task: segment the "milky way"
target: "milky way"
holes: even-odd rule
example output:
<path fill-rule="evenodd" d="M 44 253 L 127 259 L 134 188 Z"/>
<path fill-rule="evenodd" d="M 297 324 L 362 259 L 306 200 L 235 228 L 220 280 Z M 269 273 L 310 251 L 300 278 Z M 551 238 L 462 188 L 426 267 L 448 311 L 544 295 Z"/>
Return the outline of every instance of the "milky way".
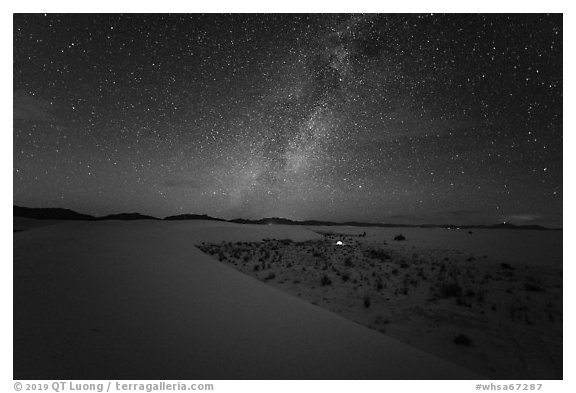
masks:
<path fill-rule="evenodd" d="M 207 214 L 225 218 L 284 217 L 294 219 L 317 219 L 412 223 L 498 223 L 562 225 L 562 15 L 197 15 L 93 15 L 15 14 L 14 19 L 14 203 L 26 206 L 64 207 L 96 215 L 132 211 L 159 216 L 187 213 Z"/>

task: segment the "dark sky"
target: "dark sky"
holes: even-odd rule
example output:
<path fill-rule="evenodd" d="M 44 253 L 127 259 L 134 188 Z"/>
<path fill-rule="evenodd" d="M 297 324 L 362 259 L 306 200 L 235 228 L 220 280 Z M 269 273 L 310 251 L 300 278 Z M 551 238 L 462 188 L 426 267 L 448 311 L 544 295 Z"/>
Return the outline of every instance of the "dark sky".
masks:
<path fill-rule="evenodd" d="M 22 206 L 63 207 L 97 215 L 136 211 L 161 217 L 181 213 L 202 213 L 225 218 L 284 217 L 294 219 L 317 219 L 415 223 L 491 223 L 506 222 L 562 226 L 562 15 L 388 15 L 219 15 L 14 14 L 14 203 Z"/>

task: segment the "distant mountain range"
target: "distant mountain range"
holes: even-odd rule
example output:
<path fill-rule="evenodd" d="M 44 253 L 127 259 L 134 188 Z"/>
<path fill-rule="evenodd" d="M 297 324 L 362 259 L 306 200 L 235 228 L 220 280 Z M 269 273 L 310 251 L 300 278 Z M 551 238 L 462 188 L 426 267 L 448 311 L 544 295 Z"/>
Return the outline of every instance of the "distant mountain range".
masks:
<path fill-rule="evenodd" d="M 37 219 L 68 220 L 83 220 L 87 221 L 106 220 L 137 220 L 148 219 L 159 220 L 158 218 L 137 213 L 125 213 L 115 214 L 99 217 L 78 213 L 72 210 L 60 208 L 33 208 L 13 206 L 13 216 Z"/>
<path fill-rule="evenodd" d="M 346 222 L 340 223 L 314 220 L 296 221 L 284 218 L 264 218 L 256 220 L 242 219 L 236 219 L 228 220 L 212 217 L 207 215 L 189 214 L 183 214 L 165 217 L 163 220 L 206 220 L 226 222 L 241 224 L 264 225 L 294 225 L 317 226 L 344 226 L 367 227 L 414 228 L 412 227 L 426 228 L 467 229 L 509 229 L 532 230 L 561 230 L 561 228 L 549 228 L 538 225 L 516 225 L 509 223 L 503 223 L 492 225 L 460 225 L 446 224 L 442 225 L 428 224 L 417 225 L 405 224 L 372 223 L 354 222 Z M 13 216 L 37 219 L 70 220 L 84 220 L 88 221 L 107 220 L 162 220 L 152 216 L 135 213 L 125 213 L 115 214 L 99 217 L 78 213 L 69 209 L 57 208 L 33 208 L 13 206 Z"/>
<path fill-rule="evenodd" d="M 144 220 L 149 219 L 154 220 L 158 220 L 160 219 L 152 216 L 144 215 L 137 213 L 121 213 L 119 214 L 114 214 L 101 217 L 97 217 L 94 219 L 99 220 Z"/>
<path fill-rule="evenodd" d="M 509 223 L 503 223 L 491 225 L 466 225 L 444 224 L 421 224 L 417 225 L 411 224 L 370 223 L 358 222 L 344 222 L 340 223 L 327 221 L 308 220 L 302 221 L 295 221 L 283 218 L 265 218 L 257 220 L 239 219 L 227 220 L 230 222 L 244 224 L 269 225 L 298 225 L 321 226 L 344 226 L 367 227 L 381 227 L 404 228 L 418 227 L 419 228 L 435 228 L 458 229 L 514 229 L 537 230 L 557 230 L 557 228 L 549 228 L 538 225 L 516 225 Z"/>
<path fill-rule="evenodd" d="M 204 220 L 223 221 L 228 221 L 226 220 L 212 217 L 207 215 L 189 214 L 183 214 L 181 215 L 169 216 L 164 218 L 164 220 Z"/>
<path fill-rule="evenodd" d="M 95 217 L 89 215 L 78 213 L 74 211 L 68 209 L 58 208 L 31 208 L 25 207 L 13 206 L 13 216 L 38 219 L 50 219 L 73 220 L 95 220 Z"/>

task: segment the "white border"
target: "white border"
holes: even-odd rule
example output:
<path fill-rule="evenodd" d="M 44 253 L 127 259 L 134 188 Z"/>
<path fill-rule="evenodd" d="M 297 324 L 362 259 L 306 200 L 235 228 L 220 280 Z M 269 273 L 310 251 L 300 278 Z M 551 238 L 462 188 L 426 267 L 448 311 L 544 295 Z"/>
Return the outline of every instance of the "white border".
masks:
<path fill-rule="evenodd" d="M 534 381 L 544 384 L 543 392 L 561 392 L 576 391 L 574 372 L 574 313 L 571 309 L 574 292 L 571 282 L 574 278 L 575 253 L 569 246 L 576 233 L 572 227 L 576 212 L 570 202 L 574 200 L 574 183 L 570 175 L 576 172 L 576 166 L 571 152 L 574 147 L 573 107 L 574 78 L 569 70 L 575 70 L 574 57 L 574 7 L 567 1 L 508 1 L 486 0 L 474 2 L 437 0 L 433 1 L 392 2 L 378 1 L 328 1 L 292 0 L 288 2 L 256 1 L 208 1 L 199 3 L 194 1 L 166 1 L 147 2 L 102 0 L 90 2 L 53 0 L 33 0 L 16 2 L 2 2 L 2 47 L 6 53 L 12 48 L 12 13 L 17 12 L 144 12 L 148 13 L 181 12 L 353 12 L 380 12 L 384 13 L 407 12 L 483 12 L 487 13 L 516 12 L 545 12 L 564 13 L 563 39 L 564 51 L 564 102 L 564 132 L 564 172 L 563 195 L 568 204 L 564 204 L 564 333 L 564 381 Z M 240 391 L 263 392 L 288 392 L 327 389 L 338 392 L 351 391 L 398 391 L 402 390 L 419 391 L 470 392 L 474 390 L 475 382 L 469 381 L 290 381 L 281 383 L 277 381 L 202 381 L 215 383 L 217 392 L 236 392 Z M 5 391 L 13 391 L 12 368 L 12 250 L 11 209 L 12 200 L 7 186 L 2 196 L 3 229 L 2 234 L 1 286 L 3 314 L 9 316 L 1 321 L 2 343 L 1 368 Z M 13 160 L 11 122 L 12 63 L 7 54 L 2 62 L 3 95 L 4 131 L 1 135 L 2 163 L 0 169 L 3 183 L 13 185 L 12 172 Z M 146 383 L 151 381 L 134 381 Z"/>

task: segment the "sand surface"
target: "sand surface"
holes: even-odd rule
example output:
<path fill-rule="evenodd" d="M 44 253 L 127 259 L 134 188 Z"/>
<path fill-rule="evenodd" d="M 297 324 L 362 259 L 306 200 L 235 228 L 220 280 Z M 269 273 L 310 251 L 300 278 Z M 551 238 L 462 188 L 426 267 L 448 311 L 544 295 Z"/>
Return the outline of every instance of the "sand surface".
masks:
<path fill-rule="evenodd" d="M 14 379 L 424 379 L 456 379 L 477 378 L 481 375 L 350 320 L 233 269 L 200 251 L 195 245 L 204 242 L 255 242 L 267 238 L 289 238 L 295 241 L 320 241 L 324 236 L 300 227 L 267 227 L 208 222 L 109 221 L 63 223 L 35 227 L 29 223 L 26 230 L 14 234 Z"/>

